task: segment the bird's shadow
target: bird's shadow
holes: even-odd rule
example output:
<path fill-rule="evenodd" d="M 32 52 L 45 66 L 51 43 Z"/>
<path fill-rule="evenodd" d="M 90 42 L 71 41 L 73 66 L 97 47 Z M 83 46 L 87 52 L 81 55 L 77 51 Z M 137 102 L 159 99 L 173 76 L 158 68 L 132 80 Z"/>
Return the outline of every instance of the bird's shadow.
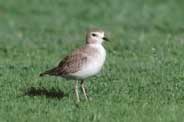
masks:
<path fill-rule="evenodd" d="M 48 98 L 59 99 L 59 100 L 66 96 L 69 96 L 62 91 L 57 89 L 55 89 L 54 88 L 47 90 L 49 89 L 47 89 L 43 87 L 37 87 L 39 88 L 33 87 L 29 87 L 31 88 L 26 88 L 28 89 L 24 90 L 24 95 L 32 97 L 35 96 L 44 96 Z"/>

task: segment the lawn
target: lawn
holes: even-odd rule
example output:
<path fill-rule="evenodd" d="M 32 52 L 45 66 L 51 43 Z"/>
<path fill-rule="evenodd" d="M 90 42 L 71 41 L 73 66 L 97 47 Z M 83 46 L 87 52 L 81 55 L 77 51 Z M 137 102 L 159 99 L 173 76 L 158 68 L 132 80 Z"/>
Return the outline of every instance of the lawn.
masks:
<path fill-rule="evenodd" d="M 51 0 L 0 0 L 0 122 L 103 122 L 180 122 L 184 120 L 184 47 L 184 18 L 183 14 L 184 8 L 184 0 Z M 103 69 L 99 75 L 88 79 L 86 83 L 91 100 L 86 102 L 81 94 L 83 101 L 76 105 L 76 100 L 73 89 L 74 83 L 61 78 L 51 77 L 39 77 L 39 73 L 47 69 L 57 65 L 58 61 L 74 49 L 81 46 L 84 42 L 86 29 L 96 27 L 106 30 L 111 40 L 110 42 L 103 44 L 107 50 L 107 60 Z"/>

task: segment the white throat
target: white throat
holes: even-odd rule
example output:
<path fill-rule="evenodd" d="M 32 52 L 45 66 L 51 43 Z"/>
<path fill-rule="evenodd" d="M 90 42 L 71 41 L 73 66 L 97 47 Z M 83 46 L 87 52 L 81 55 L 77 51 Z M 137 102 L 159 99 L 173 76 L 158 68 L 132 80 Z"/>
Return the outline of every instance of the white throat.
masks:
<path fill-rule="evenodd" d="M 101 43 L 93 43 L 88 45 L 96 49 L 104 56 L 106 56 L 106 52 L 105 49 Z"/>

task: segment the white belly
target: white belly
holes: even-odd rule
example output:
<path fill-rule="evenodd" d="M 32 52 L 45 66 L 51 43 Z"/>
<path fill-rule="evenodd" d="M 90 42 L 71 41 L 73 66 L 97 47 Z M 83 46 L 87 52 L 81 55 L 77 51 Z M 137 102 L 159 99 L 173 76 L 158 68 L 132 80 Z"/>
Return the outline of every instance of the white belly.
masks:
<path fill-rule="evenodd" d="M 98 45 L 100 46 L 96 47 L 98 49 L 98 53 L 97 53 L 93 56 L 89 56 L 89 60 L 87 61 L 90 61 L 86 63 L 81 69 L 81 70 L 75 73 L 69 74 L 72 76 L 76 78 L 77 79 L 84 79 L 88 77 L 92 76 L 100 72 L 105 61 L 106 53 L 104 48 L 102 47 L 104 46 Z"/>

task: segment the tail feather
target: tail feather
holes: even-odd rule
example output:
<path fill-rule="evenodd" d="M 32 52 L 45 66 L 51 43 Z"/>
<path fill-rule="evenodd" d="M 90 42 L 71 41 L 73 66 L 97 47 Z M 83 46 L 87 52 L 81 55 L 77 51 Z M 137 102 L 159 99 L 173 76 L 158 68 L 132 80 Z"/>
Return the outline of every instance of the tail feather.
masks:
<path fill-rule="evenodd" d="M 47 75 L 57 75 L 58 71 L 57 73 L 58 68 L 57 67 L 46 71 L 42 73 L 40 73 L 40 77 Z"/>

